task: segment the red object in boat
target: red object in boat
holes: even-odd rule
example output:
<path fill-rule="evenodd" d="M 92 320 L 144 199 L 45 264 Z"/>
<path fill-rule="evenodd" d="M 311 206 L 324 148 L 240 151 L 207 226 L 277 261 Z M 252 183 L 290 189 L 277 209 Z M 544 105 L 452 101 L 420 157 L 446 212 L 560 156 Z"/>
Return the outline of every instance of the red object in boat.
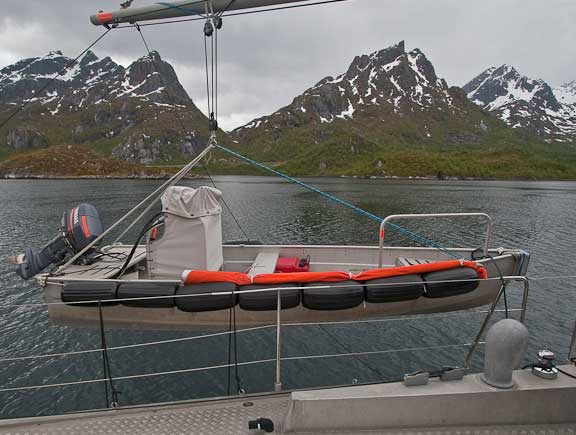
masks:
<path fill-rule="evenodd" d="M 301 259 L 297 257 L 279 257 L 276 264 L 275 273 L 284 273 L 305 272 L 309 272 L 310 260 L 309 256 L 306 258 Z"/>

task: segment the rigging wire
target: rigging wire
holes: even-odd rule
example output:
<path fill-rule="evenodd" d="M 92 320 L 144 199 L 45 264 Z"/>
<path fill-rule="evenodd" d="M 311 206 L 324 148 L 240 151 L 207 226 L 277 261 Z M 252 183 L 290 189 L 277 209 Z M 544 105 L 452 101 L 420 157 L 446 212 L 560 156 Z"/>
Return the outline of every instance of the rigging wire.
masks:
<path fill-rule="evenodd" d="M 215 46 L 219 26 L 214 24 L 213 18 L 208 18 L 204 27 L 204 42 L 205 62 L 207 89 L 208 111 L 211 128 L 217 128 L 217 118 L 214 118 L 215 93 L 215 65 L 217 61 Z M 214 146 L 256 166 L 265 169 L 290 181 L 315 192 L 335 202 L 348 207 L 360 214 L 382 223 L 382 218 L 364 210 L 346 201 L 340 199 L 332 195 L 271 168 L 233 151 L 215 142 Z M 387 226 L 417 241 L 426 246 L 430 246 L 440 250 L 455 258 L 463 258 L 462 256 L 451 251 L 437 243 L 419 234 L 393 223 L 387 223 Z M 250 240 L 228 205 L 223 198 L 224 204 L 230 213 L 246 239 Z M 206 38 L 212 37 L 211 41 L 210 54 L 211 58 L 210 67 L 208 64 L 208 51 Z M 148 45 L 141 30 L 141 25 L 135 24 L 145 45 L 146 49 L 150 52 Z M 209 173 L 206 165 L 202 162 L 204 168 L 213 185 L 217 187 Z M 183 128 L 183 124 L 177 112 L 175 112 Z M 209 83 L 209 77 L 211 77 L 211 83 Z M 165 85 L 165 87 L 169 95 L 168 89 Z M 214 130 L 211 134 L 215 134 Z"/>
<path fill-rule="evenodd" d="M 430 346 L 380 350 L 372 351 L 356 352 L 352 353 L 359 356 L 423 351 L 441 349 L 446 349 L 462 347 L 471 347 L 475 343 L 458 343 L 454 344 Z M 131 375 L 119 376 L 114 379 L 118 381 L 138 379 L 204 371 L 226 368 L 226 364 L 185 369 L 148 373 Z M 36 389 L 54 388 L 67 386 L 99 383 L 109 381 L 105 378 L 101 378 L 51 384 L 46 384 L 16 387 L 0 388 L 0 393 Z M 307 355 L 281 358 L 281 361 L 294 361 L 311 360 L 331 358 L 340 358 L 352 356 L 351 354 L 343 353 L 334 353 L 336 354 L 313 355 Z M 266 359 L 240 362 L 237 366 L 248 366 L 275 362 L 276 358 L 270 358 Z M 478 345 L 484 345 L 486 342 L 479 342 Z"/>
<path fill-rule="evenodd" d="M 375 323 L 379 324 L 391 322 L 416 320 L 431 319 L 442 319 L 471 314 L 471 315 L 488 314 L 489 310 L 473 310 L 450 313 L 446 313 L 427 315 L 421 315 L 360 320 L 348 321 L 339 321 L 296 323 L 283 324 L 282 328 L 336 325 L 352 326 Z M 158 341 L 138 343 L 107 348 L 108 351 L 124 350 L 184 342 L 224 336 L 225 335 L 230 336 L 233 334 L 231 317 L 229 317 L 229 331 L 184 337 Z M 0 363 L 34 360 L 35 359 L 44 359 L 83 355 L 102 352 L 102 348 L 98 348 L 58 353 L 19 356 L 4 358 L 0 358 Z M 277 327 L 277 324 L 272 324 L 236 330 L 238 334 L 273 329 Z M 523 310 L 518 308 L 509 310 L 512 312 L 520 312 Z M 504 310 L 495 310 L 495 312 L 502 313 Z M 229 363 L 231 366 L 231 357 Z"/>
<path fill-rule="evenodd" d="M 210 118 L 210 128 L 216 129 L 211 132 L 212 139 L 217 129 L 217 118 L 214 118 L 215 100 L 215 70 L 217 63 L 215 44 L 217 44 L 217 36 L 218 29 L 221 25 L 221 20 L 216 26 L 214 22 L 214 17 L 208 17 L 204 27 L 205 44 L 204 44 L 206 77 L 207 83 L 208 114 Z M 290 181 L 315 192 L 335 202 L 348 207 L 360 214 L 382 223 L 382 218 L 364 210 L 350 203 L 318 189 L 271 168 L 233 151 L 215 142 L 214 146 L 256 166 L 265 169 Z M 424 245 L 436 248 L 455 258 L 462 259 L 462 256 L 451 251 L 437 243 L 419 234 L 393 223 L 387 223 L 387 226 L 419 242 Z M 223 202 L 246 239 L 250 240 L 248 236 L 224 199 Z M 328 3 L 346 1 L 348 0 L 326 0 L 328 1 L 311 4 L 301 5 L 292 5 L 275 9 L 284 9 Z M 208 57 L 207 38 L 212 36 L 210 51 L 211 60 L 209 68 L 208 64 Z M 136 27 L 149 53 L 150 51 L 141 30 L 141 25 L 135 24 Z M 202 164 L 212 184 L 216 187 L 216 185 L 209 173 L 206 165 L 202 161 Z M 184 130 L 183 124 L 177 112 L 175 112 Z M 243 13 L 250 13 L 255 11 L 246 11 Z M 211 76 L 211 84 L 209 84 L 209 76 Z"/>
<path fill-rule="evenodd" d="M 333 334 L 323 325 L 319 324 L 318 326 L 333 342 L 347 353 L 351 354 L 357 361 L 374 373 L 380 378 L 384 377 L 380 371 L 373 367 L 357 355 L 356 355 L 340 340 Z"/>
<path fill-rule="evenodd" d="M 106 403 L 106 407 L 110 407 L 110 404 L 114 408 L 118 407 L 118 396 L 120 392 L 115 388 L 111 372 L 110 363 L 107 346 L 104 325 L 102 310 L 102 303 L 100 300 L 98 303 L 99 320 L 99 324 L 101 340 L 101 348 L 103 360 L 103 373 L 106 380 L 104 383 L 105 389 Z M 110 384 L 110 388 L 112 397 L 112 403 L 109 402 L 108 391 L 108 383 Z"/>
<path fill-rule="evenodd" d="M 92 48 L 97 44 L 109 33 L 111 29 L 107 29 L 106 31 L 95 40 L 85 49 L 77 56 L 73 59 L 68 62 L 57 72 L 55 76 L 46 83 L 35 95 L 36 97 L 41 94 L 42 94 L 69 68 L 73 65 L 85 54 Z M 29 98 L 8 116 L 0 125 L 0 129 L 2 128 L 29 105 L 33 100 L 32 98 Z"/>
<path fill-rule="evenodd" d="M 175 101 L 158 67 L 150 49 L 146 39 L 144 36 L 139 23 L 134 25 L 138 32 L 154 68 L 157 73 L 160 80 L 172 105 L 177 108 L 174 113 L 182 131 L 187 138 L 188 133 L 183 120 L 180 114 L 180 105 L 175 104 Z M 226 200 L 222 197 L 222 202 L 245 238 L 246 240 L 250 240 L 245 230 L 232 211 Z M 217 186 L 210 173 L 205 163 L 201 162 L 203 168 L 212 185 L 217 189 Z M 190 141 L 192 147 L 198 156 L 199 152 L 194 145 L 192 141 Z"/>
<path fill-rule="evenodd" d="M 229 308 L 229 320 L 228 343 L 228 355 L 227 378 L 227 395 L 230 396 L 231 392 L 231 384 L 232 368 L 234 367 L 235 372 L 236 392 L 239 394 L 243 393 L 241 381 L 239 374 L 238 366 L 237 343 L 237 329 L 235 305 Z M 232 364 L 232 349 L 234 356 L 234 364 Z M 234 292 L 232 292 L 232 297 L 235 298 Z M 275 325 L 270 325 L 266 327 L 271 327 Z"/>
<path fill-rule="evenodd" d="M 208 63 L 208 51 L 207 47 L 208 41 L 207 42 L 207 37 L 205 34 L 204 39 L 205 64 L 206 85 L 207 101 L 207 114 L 209 117 L 211 112 L 210 95 L 210 88 L 209 77 L 208 70 L 209 72 Z"/>
<path fill-rule="evenodd" d="M 329 193 L 323 191 L 313 186 L 256 161 L 219 144 L 215 144 L 215 147 L 251 164 L 281 177 L 293 183 L 319 194 L 336 203 L 347 207 L 359 214 L 380 223 L 384 220 L 382 218 L 355 205 L 347 201 L 341 199 Z M 386 226 L 395 230 L 425 245 L 439 250 L 457 259 L 462 259 L 464 257 L 419 234 L 409 230 L 399 225 L 387 221 Z"/>

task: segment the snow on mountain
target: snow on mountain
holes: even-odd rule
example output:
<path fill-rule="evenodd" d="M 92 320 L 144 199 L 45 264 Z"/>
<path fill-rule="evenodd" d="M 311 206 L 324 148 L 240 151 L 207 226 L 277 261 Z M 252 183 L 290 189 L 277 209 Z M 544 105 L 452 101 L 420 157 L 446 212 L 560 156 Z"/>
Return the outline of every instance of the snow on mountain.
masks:
<path fill-rule="evenodd" d="M 278 128 L 284 126 L 296 126 L 309 123 L 329 124 L 339 120 L 356 119 L 366 114 L 383 113 L 387 116 L 390 111 L 401 118 L 417 112 L 443 111 L 450 112 L 457 110 L 453 100 L 453 96 L 444 80 L 437 77 L 433 66 L 418 48 L 406 53 L 403 41 L 395 45 L 368 55 L 357 56 L 346 72 L 336 77 L 327 77 L 294 99 L 292 103 L 271 115 L 254 120 L 246 125 L 235 130 L 239 135 L 248 130 L 260 128 Z"/>
<path fill-rule="evenodd" d="M 100 58 L 90 51 L 78 61 L 66 57 L 59 51 L 53 51 L 44 56 L 22 60 L 0 70 L 0 112 L 8 114 L 24 102 L 30 103 L 24 111 L 0 132 L 0 147 L 18 151 L 63 143 L 94 144 L 121 160 L 144 163 L 160 160 L 166 161 L 195 153 L 197 148 L 206 143 L 208 120 L 196 107 L 180 83 L 174 69 L 155 52 L 138 59 L 126 68 L 116 63 L 108 57 Z M 171 112 L 186 107 L 178 117 Z M 183 132 L 180 122 L 185 122 L 187 132 Z"/>
<path fill-rule="evenodd" d="M 465 85 L 463 88 L 470 100 L 481 107 L 493 113 L 513 128 L 523 128 L 548 140 L 561 141 L 571 141 L 576 134 L 576 89 L 575 82 L 568 83 L 557 89 L 553 89 L 542 79 L 535 80 L 522 75 L 509 65 L 502 66 L 489 68 Z"/>
<path fill-rule="evenodd" d="M 558 101 L 563 104 L 576 104 L 576 80 L 572 81 L 564 84 L 557 88 L 553 89 L 553 91 Z"/>
<path fill-rule="evenodd" d="M 148 55 L 139 59 L 127 68 L 117 64 L 108 57 L 100 59 L 91 50 L 79 61 L 75 62 L 58 51 L 53 51 L 42 57 L 26 59 L 0 70 L 0 104 L 16 105 L 27 101 L 45 106 L 52 115 L 65 111 L 77 111 L 89 105 L 108 103 L 129 98 L 144 103 L 159 105 L 170 105 L 171 101 L 159 74 L 163 76 L 176 105 L 185 105 L 191 102 L 185 91 L 180 84 L 172 67 L 161 59 L 157 52 L 151 52 L 159 72 Z M 53 78 L 57 79 L 44 94 L 39 95 L 42 88 Z M 67 67 L 62 74 L 58 72 Z"/>

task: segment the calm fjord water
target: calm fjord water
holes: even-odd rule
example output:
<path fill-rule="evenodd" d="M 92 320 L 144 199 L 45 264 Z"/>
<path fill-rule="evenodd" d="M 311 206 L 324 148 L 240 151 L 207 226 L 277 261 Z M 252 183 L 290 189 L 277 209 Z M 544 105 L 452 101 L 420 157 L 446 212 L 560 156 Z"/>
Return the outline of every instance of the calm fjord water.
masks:
<path fill-rule="evenodd" d="M 99 331 L 52 325 L 44 307 L 30 309 L 14 305 L 43 302 L 43 295 L 34 282 L 23 282 L 13 272 L 6 258 L 30 246 L 39 247 L 55 235 L 63 212 L 80 202 L 90 202 L 98 208 L 106 225 L 110 225 L 128 209 L 161 183 L 157 181 L 82 180 L 78 181 L 0 181 L 0 361 L 0 388 L 102 378 L 101 354 L 95 354 L 9 362 L 5 358 L 99 348 Z M 576 182 L 432 181 L 407 181 L 318 178 L 306 180 L 314 185 L 380 216 L 402 213 L 486 212 L 495 219 L 493 246 L 520 247 L 531 253 L 530 276 L 575 275 L 572 260 L 576 255 Z M 218 177 L 214 178 L 234 213 L 250 237 L 266 243 L 377 244 L 378 225 L 312 193 L 272 177 Z M 471 342 L 482 318 L 478 313 L 435 319 L 425 318 L 372 324 L 293 327 L 284 329 L 283 356 L 294 356 L 422 347 Z M 395 379 L 411 370 L 461 364 L 466 348 L 445 348 L 437 350 L 400 352 L 360 357 L 293 361 L 283 362 L 283 381 L 286 389 Z M 228 337 L 217 337 L 189 342 L 110 352 L 113 376 L 122 376 L 224 364 L 228 363 Z M 576 286 L 572 280 L 546 280 L 532 284 L 528 318 L 532 352 L 546 346 L 565 358 L 576 313 Z M 122 405 L 189 399 L 227 394 L 228 370 L 216 370 L 117 382 Z M 0 418 L 66 412 L 105 406 L 103 384 L 86 385 L 0 393 Z M 436 222 L 409 227 L 445 245 L 481 246 L 483 228 L 473 221 L 462 226 Z M 238 334 L 238 360 L 245 361 L 273 358 L 275 329 Z M 239 367 L 240 384 L 248 393 L 272 390 L 274 379 L 273 363 Z M 170 332 L 107 330 L 108 346 L 114 346 L 195 335 L 199 332 L 180 331 Z M 224 240 L 238 240 L 244 238 L 226 210 L 224 214 Z M 519 288 L 512 289 L 509 296 L 510 306 L 519 306 Z M 412 242 L 390 234 L 393 245 Z M 481 366 L 481 351 L 475 360 L 476 368 Z"/>

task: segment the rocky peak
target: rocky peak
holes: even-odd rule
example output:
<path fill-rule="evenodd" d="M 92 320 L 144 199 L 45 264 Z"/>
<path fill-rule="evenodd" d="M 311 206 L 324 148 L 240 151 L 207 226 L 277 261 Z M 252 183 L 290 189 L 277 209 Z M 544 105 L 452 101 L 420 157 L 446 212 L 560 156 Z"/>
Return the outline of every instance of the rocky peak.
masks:
<path fill-rule="evenodd" d="M 95 63 L 100 60 L 99 59 L 96 54 L 89 50 L 83 57 L 80 61 L 80 66 L 85 67 L 93 63 Z M 107 58 L 105 59 L 109 59 L 111 58 Z"/>
<path fill-rule="evenodd" d="M 137 60 L 126 69 L 125 86 L 126 90 L 132 92 L 132 94 L 147 98 L 155 103 L 166 104 L 171 104 L 171 96 L 175 104 L 189 104 L 190 100 L 185 91 L 179 82 L 177 75 L 172 66 L 163 60 L 157 51 L 152 51 L 151 53 Z"/>
<path fill-rule="evenodd" d="M 524 101 L 528 103 L 532 103 L 553 110 L 559 110 L 560 106 L 548 84 L 540 79 L 535 80 L 522 75 L 513 67 L 508 65 L 503 65 L 499 67 L 493 67 L 486 70 L 463 87 L 470 99 L 477 104 L 488 110 L 493 110 L 498 109 L 507 104 L 514 101 Z"/>
<path fill-rule="evenodd" d="M 146 104 L 170 106 L 174 102 L 181 105 L 188 105 L 192 102 L 181 85 L 172 66 L 163 60 L 157 51 L 136 61 L 126 69 L 108 57 L 101 59 L 90 50 L 77 62 L 65 56 L 59 51 L 53 51 L 42 57 L 27 59 L 0 70 L 0 104 L 18 104 L 27 100 L 44 106 L 53 115 L 62 111 L 75 111 L 92 104 L 101 104 L 132 100 Z M 45 86 L 53 77 L 57 79 L 44 95 L 38 95 L 39 90 Z M 59 73 L 67 64 L 69 69 Z"/>
<path fill-rule="evenodd" d="M 411 113 L 434 110 L 455 110 L 451 94 L 445 81 L 438 78 L 432 65 L 423 53 L 418 48 L 406 53 L 404 40 L 394 45 L 370 54 L 355 57 L 346 72 L 335 78 L 330 76 L 323 79 L 295 99 L 292 104 L 280 110 L 271 116 L 258 119 L 237 130 L 241 131 L 263 125 L 275 128 L 283 126 L 296 126 L 305 123 L 331 123 L 339 119 L 350 119 L 369 114 L 373 116 L 392 110 L 397 116 L 407 116 Z"/>
<path fill-rule="evenodd" d="M 206 141 L 207 120 L 195 106 L 180 83 L 172 66 L 162 58 L 158 52 L 153 52 L 135 61 L 127 68 L 114 62 L 110 57 L 100 58 L 90 50 L 78 62 L 66 57 L 59 51 L 53 51 L 43 56 L 23 60 L 0 70 L 0 111 L 11 110 L 24 102 L 28 102 L 26 109 L 7 127 L 0 131 L 0 146 L 19 151 L 61 143 L 95 143 L 113 150 L 113 155 L 124 160 L 139 161 L 169 160 L 189 154 L 196 143 L 187 138 L 183 138 L 180 129 L 175 127 L 174 111 L 186 107 L 180 116 L 184 117 L 188 131 L 198 144 Z"/>
<path fill-rule="evenodd" d="M 570 85 L 553 90 L 543 79 L 532 79 L 521 74 L 513 67 L 509 65 L 489 68 L 467 83 L 463 88 L 470 100 L 485 109 L 492 112 L 511 126 L 517 128 L 523 128 L 548 139 L 561 141 L 570 140 L 576 133 L 576 107 L 569 107 L 570 101 L 576 101 L 576 92 L 572 94 Z"/>

